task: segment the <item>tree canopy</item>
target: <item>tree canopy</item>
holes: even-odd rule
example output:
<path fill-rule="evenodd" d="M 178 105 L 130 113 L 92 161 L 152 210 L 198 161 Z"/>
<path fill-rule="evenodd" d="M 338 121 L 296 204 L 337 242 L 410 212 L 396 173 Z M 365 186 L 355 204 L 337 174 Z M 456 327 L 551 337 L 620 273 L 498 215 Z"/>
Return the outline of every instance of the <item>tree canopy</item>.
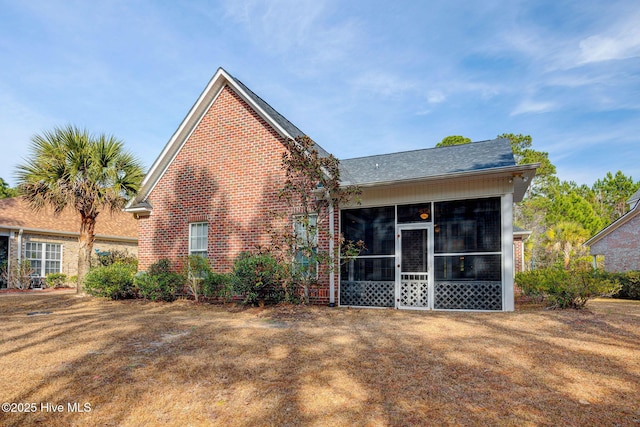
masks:
<path fill-rule="evenodd" d="M 115 211 L 123 208 L 128 199 L 137 193 L 143 177 L 143 172 L 140 162 L 131 154 L 125 151 L 123 142 L 113 136 L 104 134 L 92 135 L 86 130 L 70 125 L 44 132 L 32 138 L 30 148 L 30 158 L 16 169 L 20 192 L 25 195 L 33 209 L 38 210 L 48 205 L 56 212 L 61 212 L 68 207 L 77 211 L 80 216 L 80 228 L 78 263 L 78 292 L 82 291 L 82 280 L 90 266 L 96 220 L 101 211 Z"/>
<path fill-rule="evenodd" d="M 473 142 L 468 138 L 463 136 L 457 135 L 451 135 L 453 136 L 448 136 L 444 138 L 438 143 L 436 145 L 437 148 L 442 147 L 460 145 L 469 143 Z"/>
<path fill-rule="evenodd" d="M 16 189 L 9 187 L 9 184 L 2 178 L 0 178 L 0 199 L 12 197 L 15 197 L 18 193 Z"/>

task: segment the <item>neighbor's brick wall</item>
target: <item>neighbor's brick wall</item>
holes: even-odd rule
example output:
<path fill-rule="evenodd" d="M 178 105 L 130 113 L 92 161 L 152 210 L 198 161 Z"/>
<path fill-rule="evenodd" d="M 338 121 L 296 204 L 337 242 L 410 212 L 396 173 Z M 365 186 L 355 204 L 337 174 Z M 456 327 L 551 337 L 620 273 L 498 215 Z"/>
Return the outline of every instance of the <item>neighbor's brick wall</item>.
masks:
<path fill-rule="evenodd" d="M 522 236 L 514 236 L 513 238 L 514 258 L 513 256 L 514 264 L 514 273 L 522 272 L 525 268 L 524 263 L 524 241 Z"/>
<path fill-rule="evenodd" d="M 604 260 L 605 270 L 611 272 L 623 272 L 631 270 L 640 270 L 640 214 L 637 214 L 626 223 L 619 227 L 590 247 L 590 251 L 592 255 L 604 255 Z"/>
<path fill-rule="evenodd" d="M 291 227 L 291 214 L 285 204 L 278 199 L 277 194 L 285 179 L 282 163 L 282 156 L 285 150 L 281 137 L 241 99 L 229 87 L 225 87 L 205 115 L 148 197 L 153 209 L 149 217 L 139 219 L 139 270 L 145 270 L 160 258 L 168 258 L 178 265 L 188 254 L 189 223 L 203 221 L 208 223 L 208 254 L 213 270 L 220 272 L 231 271 L 233 261 L 240 252 L 254 250 L 259 246 L 268 246 L 271 240 L 268 232 L 270 228 Z M 327 290 L 318 289 L 316 297 L 320 299 L 328 298 Z M 269 214 L 273 211 L 282 215 L 279 220 Z M 326 245 L 326 238 L 321 244 Z"/>

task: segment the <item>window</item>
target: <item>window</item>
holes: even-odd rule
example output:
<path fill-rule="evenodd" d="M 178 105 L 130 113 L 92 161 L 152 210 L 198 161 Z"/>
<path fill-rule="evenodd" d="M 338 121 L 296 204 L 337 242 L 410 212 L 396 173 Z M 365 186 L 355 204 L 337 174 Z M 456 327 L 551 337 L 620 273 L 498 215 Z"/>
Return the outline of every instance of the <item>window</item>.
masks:
<path fill-rule="evenodd" d="M 30 261 L 30 263 L 34 276 L 44 277 L 48 274 L 61 272 L 62 260 L 62 248 L 61 244 L 34 242 L 27 242 L 25 246 L 25 258 Z"/>
<path fill-rule="evenodd" d="M 317 254 L 318 238 L 317 217 L 316 213 L 308 216 L 298 216 L 294 217 L 294 235 L 296 244 L 295 265 L 296 271 L 305 276 L 317 277 L 318 264 L 317 260 L 313 260 L 315 254 Z"/>
<path fill-rule="evenodd" d="M 189 255 L 199 255 L 206 258 L 208 253 L 208 223 L 191 223 L 189 231 Z"/>

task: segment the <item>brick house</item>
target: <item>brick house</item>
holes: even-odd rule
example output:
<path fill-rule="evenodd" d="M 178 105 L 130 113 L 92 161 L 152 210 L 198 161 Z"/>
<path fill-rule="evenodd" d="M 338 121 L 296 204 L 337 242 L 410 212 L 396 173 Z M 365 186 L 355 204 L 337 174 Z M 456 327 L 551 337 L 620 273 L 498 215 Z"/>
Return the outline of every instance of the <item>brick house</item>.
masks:
<path fill-rule="evenodd" d="M 319 272 L 319 284 L 312 294 L 312 302 L 354 306 L 426 309 L 513 310 L 513 243 L 512 204 L 521 200 L 538 165 L 516 165 L 508 140 L 493 140 L 452 147 L 436 148 L 343 160 L 340 167 L 343 185 L 357 185 L 362 189 L 361 204 L 332 207 L 327 228 L 319 231 L 318 246 L 325 250 L 336 244 L 339 232 L 352 241 L 365 240 L 367 250 L 334 271 Z M 192 253 L 206 255 L 215 271 L 228 271 L 238 253 L 269 245 L 269 231 L 283 226 L 294 227 L 296 212 L 287 208 L 276 196 L 285 179 L 282 161 L 286 141 L 305 134 L 238 80 L 219 68 L 147 173 L 139 193 L 125 209 L 138 219 L 139 241 L 139 269 L 144 270 L 163 257 L 177 262 Z M 281 213 L 279 221 L 266 212 Z M 320 146 L 315 146 L 320 155 L 328 155 Z"/>
<path fill-rule="evenodd" d="M 78 256 L 79 218 L 75 212 L 66 210 L 57 215 L 49 208 L 34 212 L 23 197 L 0 199 L 0 264 L 18 262 L 25 259 L 29 260 L 34 271 L 33 277 L 43 278 L 50 273 L 63 273 L 69 277 L 77 275 Z M 122 212 L 103 212 L 98 216 L 94 249 L 107 252 L 113 250 L 126 251 L 133 256 L 137 256 L 137 224 L 130 214 Z M 0 288 L 4 288 L 8 285 L 0 280 Z"/>
<path fill-rule="evenodd" d="M 609 225 L 583 244 L 590 247 L 590 252 L 594 257 L 598 255 L 604 255 L 604 266 L 606 271 L 613 272 L 623 272 L 633 270 L 640 270 L 640 190 L 636 191 L 627 202 L 630 208 L 628 212 Z"/>

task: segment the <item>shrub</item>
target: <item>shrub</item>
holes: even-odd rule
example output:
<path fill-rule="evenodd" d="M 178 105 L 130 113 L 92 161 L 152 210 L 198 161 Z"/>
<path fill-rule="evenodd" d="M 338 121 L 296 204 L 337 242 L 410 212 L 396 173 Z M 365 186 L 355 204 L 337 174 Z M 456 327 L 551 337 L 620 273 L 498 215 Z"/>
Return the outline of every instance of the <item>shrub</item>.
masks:
<path fill-rule="evenodd" d="M 101 251 L 96 248 L 97 265 L 106 266 L 116 263 L 125 264 L 129 264 L 137 268 L 138 262 L 137 258 L 129 253 L 125 250 L 121 250 Z"/>
<path fill-rule="evenodd" d="M 627 271 L 629 272 L 617 274 L 617 277 L 620 283 L 621 287 L 620 291 L 614 296 L 618 298 L 640 300 L 640 271 Z"/>
<path fill-rule="evenodd" d="M 609 296 L 617 292 L 621 286 L 611 276 L 602 270 L 594 269 L 587 265 L 582 264 L 574 266 L 567 270 L 560 267 L 553 267 L 518 273 L 515 280 L 526 295 L 539 295 L 546 299 L 548 305 L 552 308 L 573 308 L 578 309 L 583 308 L 588 300 L 600 296 Z"/>
<path fill-rule="evenodd" d="M 2 279 L 7 285 L 8 288 L 13 288 L 23 290 L 29 289 L 31 285 L 32 275 L 34 273 L 30 261 L 25 259 L 19 262 L 13 262 L 9 267 L 5 261 L 1 268 L 0 275 Z"/>
<path fill-rule="evenodd" d="M 234 275 L 229 273 L 220 273 L 210 272 L 204 279 L 202 283 L 202 293 L 205 298 L 222 298 L 227 301 L 232 300 L 233 292 Z"/>
<path fill-rule="evenodd" d="M 46 276 L 46 283 L 48 287 L 55 288 L 67 287 L 67 277 L 65 274 L 61 273 L 51 273 Z"/>
<path fill-rule="evenodd" d="M 193 296 L 195 301 L 199 302 L 199 297 L 202 293 L 203 281 L 211 272 L 211 270 L 207 258 L 199 255 L 189 255 L 184 264 L 185 269 L 184 274 L 186 280 L 186 284 L 191 296 Z"/>
<path fill-rule="evenodd" d="M 133 277 L 136 271 L 135 267 L 129 264 L 115 263 L 110 265 L 96 267 L 90 270 L 85 277 L 84 287 L 87 293 L 94 296 L 104 297 L 116 300 L 136 297 L 137 293 L 133 283 Z"/>
<path fill-rule="evenodd" d="M 239 255 L 234 262 L 233 272 L 234 274 L 234 291 L 244 296 L 243 304 L 252 304 L 277 303 L 283 301 L 285 297 L 285 290 L 282 284 L 282 268 L 278 262 L 272 255 L 267 253 L 261 254 L 255 254 L 244 252 Z"/>
<path fill-rule="evenodd" d="M 169 302 L 174 301 L 184 285 L 185 279 L 183 275 L 171 271 L 171 266 L 169 260 L 162 259 L 151 265 L 148 272 L 141 272 L 135 275 L 134 279 L 134 283 L 141 297 L 153 301 L 165 301 Z"/>

